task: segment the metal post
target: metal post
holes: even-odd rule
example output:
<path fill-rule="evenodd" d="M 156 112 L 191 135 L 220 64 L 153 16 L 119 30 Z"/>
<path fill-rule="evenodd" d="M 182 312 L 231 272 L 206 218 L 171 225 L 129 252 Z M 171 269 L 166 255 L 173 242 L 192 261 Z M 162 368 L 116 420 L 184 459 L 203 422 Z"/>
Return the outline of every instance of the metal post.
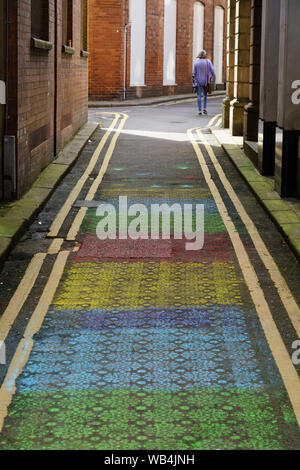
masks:
<path fill-rule="evenodd" d="M 127 89 L 126 85 L 127 77 L 127 36 L 128 28 L 130 25 L 130 23 L 126 24 L 125 25 L 124 50 L 124 78 L 123 95 L 123 99 L 126 100 Z"/>

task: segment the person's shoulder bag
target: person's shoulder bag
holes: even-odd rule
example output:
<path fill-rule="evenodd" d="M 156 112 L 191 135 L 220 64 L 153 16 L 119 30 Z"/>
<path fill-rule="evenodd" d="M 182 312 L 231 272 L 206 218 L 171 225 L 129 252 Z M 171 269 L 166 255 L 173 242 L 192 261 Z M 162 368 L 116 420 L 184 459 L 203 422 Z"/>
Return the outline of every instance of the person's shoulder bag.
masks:
<path fill-rule="evenodd" d="M 196 78 L 195 79 L 194 74 L 192 78 L 192 82 L 193 92 L 195 93 L 197 92 L 198 86 Z"/>
<path fill-rule="evenodd" d="M 208 61 L 206 58 L 207 74 L 207 84 L 205 90 L 205 91 L 207 94 L 211 94 L 212 93 L 212 89 L 211 78 L 209 81 L 209 72 L 208 65 Z"/>

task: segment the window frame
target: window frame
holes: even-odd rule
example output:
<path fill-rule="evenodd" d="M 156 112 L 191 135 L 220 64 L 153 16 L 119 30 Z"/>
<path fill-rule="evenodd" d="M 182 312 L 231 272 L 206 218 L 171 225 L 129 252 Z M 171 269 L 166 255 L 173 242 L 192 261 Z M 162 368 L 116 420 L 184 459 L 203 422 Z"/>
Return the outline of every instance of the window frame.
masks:
<path fill-rule="evenodd" d="M 73 43 L 74 41 L 74 26 L 73 15 L 74 11 L 73 6 L 73 0 L 62 0 L 62 14 L 61 25 L 62 23 L 61 37 L 63 52 L 73 53 L 74 47 Z"/>
<path fill-rule="evenodd" d="M 81 35 L 80 39 L 81 43 L 80 42 L 81 56 L 84 57 L 89 57 L 89 53 L 88 52 L 89 48 L 88 33 L 89 33 L 88 28 L 88 0 L 81 0 Z"/>
<path fill-rule="evenodd" d="M 49 40 L 49 36 L 50 32 L 49 23 L 50 16 L 49 9 L 49 0 L 39 0 L 38 9 L 37 7 L 36 0 L 31 0 L 31 12 L 30 16 L 31 20 L 31 29 L 32 47 L 45 50 L 52 50 L 52 44 Z M 39 27 L 35 23 L 35 19 L 39 18 Z M 35 5 L 32 4 L 35 2 Z"/>

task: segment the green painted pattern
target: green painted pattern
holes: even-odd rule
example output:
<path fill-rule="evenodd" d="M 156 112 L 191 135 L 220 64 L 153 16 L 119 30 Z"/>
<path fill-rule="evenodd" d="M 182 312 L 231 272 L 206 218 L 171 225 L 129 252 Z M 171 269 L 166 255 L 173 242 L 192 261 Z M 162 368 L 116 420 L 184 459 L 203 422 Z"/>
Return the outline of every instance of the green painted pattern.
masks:
<path fill-rule="evenodd" d="M 216 213 L 217 214 L 205 214 L 205 233 L 210 234 L 222 233 L 226 233 L 226 229 L 224 224 L 220 215 Z M 80 230 L 85 233 L 95 234 L 97 225 L 103 217 L 96 216 L 96 209 L 88 209 L 88 210 L 84 219 L 81 226 Z M 170 228 L 172 234 L 174 227 L 173 218 L 171 218 Z M 132 217 L 128 217 L 127 222 L 129 226 L 130 222 L 137 217 L 132 215 Z M 195 214 L 193 214 L 193 225 L 195 228 Z M 117 218 L 117 231 L 118 229 L 118 210 L 116 210 Z M 149 222 L 149 228 L 151 225 Z"/>
<path fill-rule="evenodd" d="M 203 389 L 177 392 L 140 390 L 91 391 L 73 390 L 17 393 L 14 400 L 14 407 L 7 420 L 5 437 L 0 444 L 2 448 L 31 450 L 36 449 L 73 449 L 77 450 L 86 449 L 108 450 L 113 449 L 159 449 L 163 450 L 252 449 L 278 450 L 297 447 L 296 439 L 298 427 L 285 392 L 272 390 L 268 393 L 254 390 L 222 389 Z M 280 431 L 284 424 L 284 436 Z"/>

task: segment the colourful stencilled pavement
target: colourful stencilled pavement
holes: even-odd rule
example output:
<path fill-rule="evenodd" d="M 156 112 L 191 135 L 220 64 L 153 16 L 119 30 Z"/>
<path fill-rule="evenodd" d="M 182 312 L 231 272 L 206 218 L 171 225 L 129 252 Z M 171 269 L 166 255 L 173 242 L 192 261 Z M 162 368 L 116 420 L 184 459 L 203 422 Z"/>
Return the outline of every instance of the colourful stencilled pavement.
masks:
<path fill-rule="evenodd" d="M 300 449 L 300 433 L 294 409 L 260 321 L 255 305 L 215 197 L 208 185 L 190 142 L 151 141 L 151 158 L 147 155 L 149 142 L 122 135 L 102 181 L 94 196 L 94 200 L 117 205 L 119 195 L 128 196 L 128 205 L 139 203 L 146 205 L 168 203 L 203 204 L 205 208 L 205 245 L 201 251 L 185 251 L 185 240 L 99 240 L 96 235 L 97 218 L 95 206 L 87 208 L 76 239 L 80 250 L 70 251 L 61 280 L 43 322 L 34 336 L 34 344 L 16 384 L 16 391 L 10 404 L 0 440 L 0 447 L 7 449 Z M 240 239 L 252 250 L 247 229 L 219 182 L 215 180 Z M 122 150 L 130 145 L 132 154 Z"/>

